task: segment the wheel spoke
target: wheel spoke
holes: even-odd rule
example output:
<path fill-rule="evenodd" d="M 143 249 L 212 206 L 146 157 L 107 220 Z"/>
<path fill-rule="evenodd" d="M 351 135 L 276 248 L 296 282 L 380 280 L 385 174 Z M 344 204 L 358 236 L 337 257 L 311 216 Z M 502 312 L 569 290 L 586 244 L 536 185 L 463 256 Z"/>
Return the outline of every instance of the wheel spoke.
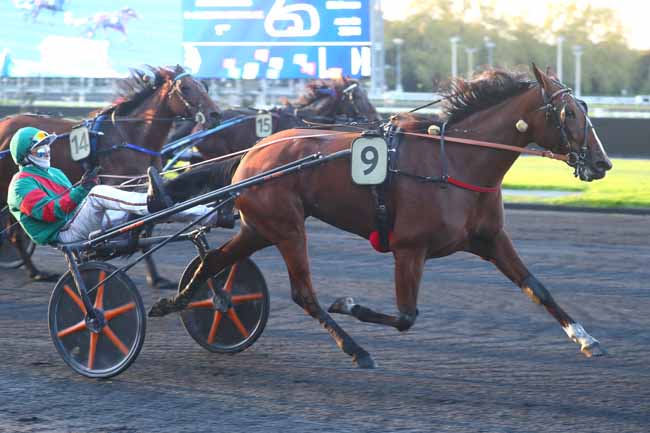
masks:
<path fill-rule="evenodd" d="M 207 299 L 199 301 L 192 302 L 187 305 L 186 309 L 207 308 L 214 308 L 214 303 L 212 299 L 210 298 L 211 299 Z"/>
<path fill-rule="evenodd" d="M 107 323 L 104 327 L 102 331 L 115 346 L 121 351 L 124 356 L 128 355 L 129 350 L 127 347 L 112 330 Z"/>
<path fill-rule="evenodd" d="M 248 338 L 249 334 L 249 333 L 241 321 L 233 308 L 232 308 L 227 311 L 228 316 L 235 326 L 239 331 L 245 338 Z"/>
<path fill-rule="evenodd" d="M 63 287 L 65 291 L 77 305 L 83 313 L 85 317 L 87 313 L 86 309 L 82 301 L 79 297 L 68 285 L 64 285 L 64 287 Z"/>
<path fill-rule="evenodd" d="M 215 311 L 213 318 L 213 320 L 209 334 L 207 340 L 208 344 L 213 344 L 216 338 L 217 331 L 222 317 L 222 313 L 219 311 Z"/>
<path fill-rule="evenodd" d="M 83 320 L 78 323 L 63 330 L 58 332 L 57 335 L 58 338 L 62 338 L 74 333 L 87 329 L 86 325 L 85 320 Z"/>
<path fill-rule="evenodd" d="M 223 291 L 227 292 L 231 292 L 237 271 L 238 265 L 236 262 L 231 268 L 231 269 L 226 282 L 223 288 Z"/>
<path fill-rule="evenodd" d="M 104 281 L 106 277 L 106 272 L 104 271 L 100 271 L 99 276 L 99 282 L 101 283 L 98 287 L 95 300 L 94 307 L 96 309 L 103 309 L 103 301 L 105 284 Z"/>
<path fill-rule="evenodd" d="M 240 295 L 236 295 L 231 298 L 233 304 L 238 304 L 250 301 L 258 300 L 263 299 L 263 294 L 261 293 L 250 293 L 252 294 Z"/>
<path fill-rule="evenodd" d="M 92 370 L 94 367 L 95 358 L 99 334 L 92 332 L 90 334 L 90 339 L 88 359 L 88 368 Z"/>
<path fill-rule="evenodd" d="M 104 315 L 106 322 L 107 322 L 122 314 L 134 309 L 136 307 L 135 302 L 131 302 L 131 303 L 109 310 L 104 313 Z"/>

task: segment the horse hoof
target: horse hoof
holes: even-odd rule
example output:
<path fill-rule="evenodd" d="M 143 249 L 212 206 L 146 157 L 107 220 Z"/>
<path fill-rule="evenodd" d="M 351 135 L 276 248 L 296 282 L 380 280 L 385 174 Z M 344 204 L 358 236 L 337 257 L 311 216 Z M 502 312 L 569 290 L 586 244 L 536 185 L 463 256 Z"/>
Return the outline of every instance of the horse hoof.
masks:
<path fill-rule="evenodd" d="M 595 342 L 591 344 L 592 345 L 581 347 L 581 351 L 585 356 L 590 357 L 603 356 L 607 354 L 607 351 L 602 347 L 601 346 L 599 342 Z"/>
<path fill-rule="evenodd" d="M 59 280 L 60 276 L 59 274 L 52 273 L 40 271 L 35 274 L 31 275 L 30 274 L 30 278 L 34 281 L 39 282 L 55 282 Z"/>
<path fill-rule="evenodd" d="M 150 287 L 153 289 L 158 290 L 176 290 L 178 285 L 178 284 L 171 281 L 165 278 L 161 277 L 150 283 Z"/>
<path fill-rule="evenodd" d="M 162 317 L 168 314 L 179 311 L 183 310 L 183 306 L 180 306 L 171 301 L 167 298 L 162 298 L 154 304 L 153 304 L 148 313 L 148 317 Z"/>
<path fill-rule="evenodd" d="M 357 365 L 360 368 L 369 369 L 373 369 L 377 368 L 377 364 L 370 355 L 366 353 L 366 354 L 354 357 L 354 361 Z"/>
<path fill-rule="evenodd" d="M 334 301 L 328 309 L 329 314 L 330 313 L 344 314 L 351 315 L 352 313 L 352 308 L 356 305 L 352 297 L 341 297 Z"/>

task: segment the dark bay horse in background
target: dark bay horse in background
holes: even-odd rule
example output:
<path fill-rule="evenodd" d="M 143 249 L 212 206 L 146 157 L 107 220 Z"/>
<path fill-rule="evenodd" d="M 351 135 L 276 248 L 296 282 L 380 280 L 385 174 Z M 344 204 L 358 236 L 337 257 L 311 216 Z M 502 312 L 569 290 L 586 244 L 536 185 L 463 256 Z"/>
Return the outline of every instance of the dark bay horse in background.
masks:
<path fill-rule="evenodd" d="M 307 84 L 304 93 L 296 100 L 292 102 L 286 101 L 284 106 L 271 109 L 269 113 L 272 117 L 272 132 L 276 132 L 308 125 L 304 122 L 313 122 L 321 124 L 354 123 L 366 126 L 377 124 L 383 120 L 369 99 L 366 91 L 358 81 L 345 78 L 331 80 L 315 80 Z M 243 116 L 250 116 L 250 118 L 207 137 L 195 145 L 205 159 L 215 158 L 252 147 L 261 138 L 257 135 L 255 115 L 263 111 L 252 108 L 237 108 L 223 110 L 223 121 Z M 213 168 L 211 163 L 193 169 L 191 177 L 185 176 L 181 179 L 172 181 L 168 185 L 168 192 L 177 203 L 200 193 L 219 186 L 221 166 Z M 217 184 L 213 183 L 216 169 Z"/>
<path fill-rule="evenodd" d="M 402 129 L 393 131 L 399 139 L 399 156 L 391 172 L 392 178 L 387 186 L 386 199 L 392 230 L 389 246 L 395 260 L 396 315 L 377 313 L 348 297 L 339 299 L 329 308 L 329 312 L 350 315 L 362 321 L 387 325 L 404 332 L 412 327 L 418 314 L 417 298 L 424 265 L 427 259 L 446 256 L 459 251 L 467 251 L 491 262 L 535 302 L 545 307 L 586 356 L 603 354 L 599 342 L 591 336 L 559 306 L 545 287 L 524 265 L 504 228 L 504 211 L 500 186 L 505 175 L 519 155 L 518 151 L 533 142 L 557 155 L 564 155 L 582 181 L 601 179 L 612 166 L 583 106 L 561 82 L 532 65 L 536 81 L 529 81 L 526 76 L 505 71 L 489 71 L 471 81 L 457 79 L 448 93 L 446 115 L 441 126 L 438 119 L 407 114 L 394 116 L 390 123 Z M 304 220 L 311 216 L 367 239 L 375 229 L 376 203 L 370 188 L 352 183 L 348 158 L 332 160 L 322 165 L 283 177 L 276 177 L 263 184 L 242 191 L 235 201 L 241 216 L 240 231 L 228 242 L 207 254 L 188 285 L 176 296 L 159 300 L 150 310 L 150 316 L 160 316 L 185 309 L 195 291 L 214 275 L 262 248 L 275 244 L 282 255 L 288 270 L 293 300 L 326 328 L 340 348 L 361 367 L 372 368 L 375 364 L 371 356 L 350 337 L 319 304 L 311 279 Z M 348 148 L 359 133 L 324 130 L 289 130 L 271 136 L 257 144 L 241 161 L 232 178 L 233 183 L 317 152 L 327 155 Z M 512 146 L 513 151 L 454 143 L 453 139 L 483 140 Z M 463 187 L 433 178 L 444 170 L 452 178 L 463 181 Z M 426 130 L 432 124 L 440 125 L 442 132 L 427 137 Z M 441 150 L 445 125 L 447 129 L 445 151 Z M 237 267 L 232 265 L 230 280 Z"/>
<path fill-rule="evenodd" d="M 203 85 L 178 66 L 173 68 L 150 68 L 151 75 L 144 71 L 133 70 L 130 77 L 119 81 L 120 96 L 116 102 L 108 108 L 88 114 L 90 121 L 103 135 L 99 137 L 90 164 L 101 166 L 103 175 L 131 176 L 142 175 L 151 164 L 160 167 L 160 151 L 174 120 L 181 117 L 193 118 L 199 113 L 215 125 L 220 115 L 219 110 L 207 93 Z M 11 138 L 20 127 L 33 126 L 51 133 L 66 134 L 80 122 L 41 115 L 25 114 L 8 117 L 0 121 L 0 151 L 8 150 Z M 51 164 L 62 170 L 74 182 L 80 179 L 85 167 L 71 159 L 68 135 L 63 135 L 52 144 Z M 50 279 L 55 277 L 38 271 L 25 250 L 24 237 L 20 235 L 19 225 L 8 235 L 17 248 L 30 276 L 35 279 Z M 5 153 L 0 162 L 0 210 L 6 205 L 8 185 L 17 168 L 9 154 Z M 163 284 L 164 280 L 158 275 L 151 261 L 148 278 L 151 284 Z M 0 216 L 5 227 L 12 225 L 8 212 L 4 211 Z"/>
<path fill-rule="evenodd" d="M 272 117 L 272 133 L 304 125 L 303 120 L 319 123 L 331 124 L 344 122 L 373 123 L 382 120 L 375 108 L 369 100 L 366 92 L 358 81 L 345 78 L 331 80 L 315 80 L 307 84 L 304 92 L 297 100 L 292 102 L 286 101 L 284 106 L 274 108 L 268 111 Z M 201 154 L 207 159 L 221 156 L 253 146 L 260 138 L 256 133 L 256 118 L 251 118 L 238 124 L 223 130 L 206 138 L 196 145 Z M 254 116 L 260 111 L 253 108 L 225 109 L 222 118 L 226 120 L 241 116 Z"/>

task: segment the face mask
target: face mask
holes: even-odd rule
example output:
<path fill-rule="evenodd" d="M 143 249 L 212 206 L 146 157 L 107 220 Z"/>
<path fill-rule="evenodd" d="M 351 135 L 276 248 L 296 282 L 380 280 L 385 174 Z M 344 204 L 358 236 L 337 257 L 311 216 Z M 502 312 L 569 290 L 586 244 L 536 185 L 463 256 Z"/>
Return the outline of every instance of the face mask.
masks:
<path fill-rule="evenodd" d="M 27 159 L 39 167 L 47 170 L 50 166 L 50 146 L 46 144 L 32 149 L 32 150 L 28 156 Z"/>
<path fill-rule="evenodd" d="M 50 158 L 49 156 L 45 157 L 38 157 L 34 155 L 30 154 L 27 158 L 30 162 L 34 163 L 37 166 L 46 170 L 50 168 Z"/>

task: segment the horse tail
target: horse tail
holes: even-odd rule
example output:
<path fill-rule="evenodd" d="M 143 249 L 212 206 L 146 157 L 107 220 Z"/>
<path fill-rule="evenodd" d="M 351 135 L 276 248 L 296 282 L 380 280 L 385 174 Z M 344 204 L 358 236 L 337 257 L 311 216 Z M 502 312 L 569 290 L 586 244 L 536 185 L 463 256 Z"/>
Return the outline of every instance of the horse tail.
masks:
<path fill-rule="evenodd" d="M 203 165 L 183 173 L 170 181 L 164 187 L 175 203 L 184 201 L 196 196 L 225 187 L 231 183 L 233 176 L 243 156 L 241 155 L 212 163 Z"/>

